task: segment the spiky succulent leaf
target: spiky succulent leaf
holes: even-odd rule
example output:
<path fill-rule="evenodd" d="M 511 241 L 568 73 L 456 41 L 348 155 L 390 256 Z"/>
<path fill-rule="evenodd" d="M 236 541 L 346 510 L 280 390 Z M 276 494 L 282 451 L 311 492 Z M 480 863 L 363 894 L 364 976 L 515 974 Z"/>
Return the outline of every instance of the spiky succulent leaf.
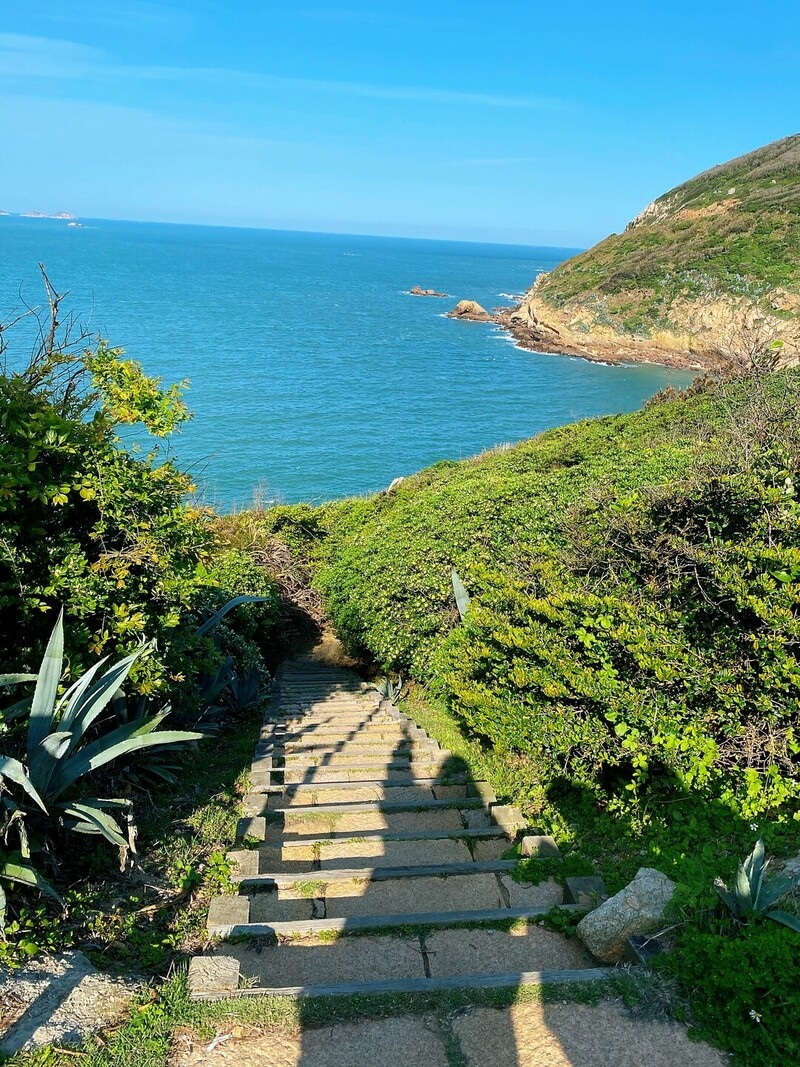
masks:
<path fill-rule="evenodd" d="M 780 909 L 771 909 L 766 913 L 768 917 L 800 933 L 800 917 Z"/>
<path fill-rule="evenodd" d="M 268 602 L 275 600 L 277 598 L 271 596 L 241 595 L 232 599 L 228 602 L 197 629 L 196 636 L 204 636 L 212 630 L 230 611 L 239 606 L 247 603 Z"/>
<path fill-rule="evenodd" d="M 18 785 L 32 798 L 45 814 L 46 810 L 44 802 L 29 777 L 24 766 L 17 760 L 11 757 L 0 757 L 0 778 L 4 777 Z"/>
<path fill-rule="evenodd" d="M 28 730 L 28 762 L 52 728 L 58 687 L 62 671 L 63 657 L 63 610 L 62 608 L 48 643 L 38 675 L 31 708 Z"/>
<path fill-rule="evenodd" d="M 789 892 L 795 885 L 794 879 L 784 875 L 775 875 L 763 888 L 759 898 L 759 904 L 758 911 L 763 912 L 768 911 L 774 903 Z"/>
<path fill-rule="evenodd" d="M 0 723 L 9 722 L 28 715 L 30 711 L 31 701 L 30 697 L 27 697 L 6 708 L 0 710 Z"/>
<path fill-rule="evenodd" d="M 26 885 L 37 889 L 55 899 L 59 904 L 63 904 L 61 897 L 40 874 L 32 864 L 25 860 L 17 853 L 11 853 L 0 859 L 0 879 Z"/>
<path fill-rule="evenodd" d="M 739 902 L 736 896 L 732 893 L 721 879 L 717 878 L 714 882 L 714 888 L 720 897 L 726 905 L 737 918 L 740 914 L 740 909 Z"/>
<path fill-rule="evenodd" d="M 124 726 L 69 756 L 58 770 L 52 784 L 52 792 L 57 796 L 81 777 L 114 760 L 149 747 L 171 745 L 204 738 L 202 733 L 187 731 L 166 731 L 154 732 L 154 726 L 146 732 L 141 724 L 131 723 Z M 159 722 L 164 716 L 153 716 Z"/>
<path fill-rule="evenodd" d="M 463 622 L 470 605 L 470 597 L 460 577 L 454 567 L 451 571 L 451 579 L 455 598 L 460 617 Z"/>
<path fill-rule="evenodd" d="M 29 774 L 39 790 L 44 796 L 48 795 L 53 778 L 59 763 L 68 751 L 72 738 L 69 732 L 57 731 L 45 737 L 40 744 L 29 756 Z"/>
<path fill-rule="evenodd" d="M 99 834 L 106 838 L 109 842 L 127 851 L 129 846 L 118 824 L 107 811 L 102 810 L 101 801 L 87 801 L 65 803 L 61 807 L 65 814 L 77 820 L 70 828 L 81 833 Z"/>
<path fill-rule="evenodd" d="M 0 674 L 0 687 L 5 686 L 10 686 L 20 684 L 31 681 L 35 681 L 37 679 L 37 675 L 33 674 Z"/>
<path fill-rule="evenodd" d="M 74 751 L 80 740 L 92 724 L 105 708 L 123 684 L 140 653 L 138 651 L 113 665 L 88 691 L 77 693 L 66 710 L 59 726 L 63 729 L 70 729 L 73 738 L 69 751 Z"/>

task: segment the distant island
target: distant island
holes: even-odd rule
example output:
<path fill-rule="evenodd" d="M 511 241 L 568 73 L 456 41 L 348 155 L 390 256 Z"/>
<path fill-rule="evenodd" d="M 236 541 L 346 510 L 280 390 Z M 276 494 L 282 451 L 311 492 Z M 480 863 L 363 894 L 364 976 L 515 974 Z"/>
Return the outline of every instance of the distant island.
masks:
<path fill-rule="evenodd" d="M 665 194 L 646 207 L 621 233 L 613 235 L 540 277 L 515 307 L 495 309 L 493 315 L 452 312 L 453 318 L 490 319 L 508 330 L 523 347 L 611 362 L 651 362 L 700 369 L 724 364 L 740 356 L 780 350 L 780 361 L 789 364 L 800 360 L 800 135 L 792 135 L 705 172 Z"/>
<path fill-rule="evenodd" d="M 77 217 L 72 214 L 67 212 L 59 212 L 52 214 L 36 211 L 29 211 L 20 213 L 20 217 L 29 218 L 53 219 L 67 221 L 75 221 Z M 8 214 L 6 211 L 1 214 Z"/>

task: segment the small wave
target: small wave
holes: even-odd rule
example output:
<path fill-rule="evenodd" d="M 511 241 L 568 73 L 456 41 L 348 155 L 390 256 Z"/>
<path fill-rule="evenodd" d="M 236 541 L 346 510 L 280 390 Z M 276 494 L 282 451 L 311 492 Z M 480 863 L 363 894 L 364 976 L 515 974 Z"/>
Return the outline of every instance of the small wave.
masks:
<path fill-rule="evenodd" d="M 523 295 L 519 294 L 514 294 L 501 292 L 496 295 L 502 298 L 509 300 L 516 301 L 520 301 L 523 299 Z"/>
<path fill-rule="evenodd" d="M 348 252 L 344 252 L 343 255 L 346 256 L 361 258 L 363 254 Z"/>

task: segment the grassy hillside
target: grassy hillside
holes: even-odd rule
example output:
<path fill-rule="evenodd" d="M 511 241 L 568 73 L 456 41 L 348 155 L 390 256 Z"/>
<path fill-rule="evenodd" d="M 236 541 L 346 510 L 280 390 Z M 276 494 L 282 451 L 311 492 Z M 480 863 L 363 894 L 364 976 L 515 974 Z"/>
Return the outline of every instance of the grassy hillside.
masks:
<path fill-rule="evenodd" d="M 614 235 L 554 270 L 535 289 L 541 309 L 559 309 L 580 333 L 603 327 L 624 334 L 651 335 L 663 330 L 681 333 L 691 326 L 691 312 L 686 303 L 710 303 L 720 297 L 747 300 L 787 321 L 800 315 L 800 135 L 791 136 L 707 171 L 658 198 L 621 235 Z"/>

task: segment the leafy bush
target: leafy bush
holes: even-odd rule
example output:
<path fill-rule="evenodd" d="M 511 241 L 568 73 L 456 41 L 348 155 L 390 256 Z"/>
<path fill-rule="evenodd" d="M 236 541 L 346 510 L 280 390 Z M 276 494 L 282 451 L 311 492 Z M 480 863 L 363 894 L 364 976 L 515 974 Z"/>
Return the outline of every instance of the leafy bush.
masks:
<path fill-rule="evenodd" d="M 650 407 L 636 415 L 596 420 L 549 432 L 514 449 L 415 476 L 389 494 L 317 511 L 315 539 L 306 546 L 339 636 L 383 666 L 429 682 L 471 728 L 502 750 L 525 753 L 545 781 L 564 777 L 575 784 L 640 793 L 654 778 L 721 798 L 747 819 L 765 811 L 791 811 L 800 795 L 795 707 L 800 696 L 800 510 L 795 489 L 800 462 L 796 373 L 715 387 Z M 451 582 L 455 566 L 471 604 L 461 623 Z"/>
<path fill-rule="evenodd" d="M 677 975 L 690 994 L 696 1034 L 732 1051 L 737 1062 L 748 1067 L 773 1067 L 798 1061 L 800 1054 L 800 971 L 797 934 L 777 924 L 762 920 L 737 929 L 731 924 L 721 932 L 689 926 L 680 935 L 676 949 L 666 958 L 665 965 Z"/>
<path fill-rule="evenodd" d="M 211 540 L 207 513 L 184 502 L 192 481 L 154 447 L 144 456 L 122 441 L 118 427 L 136 423 L 154 436 L 164 436 L 188 416 L 175 387 L 165 391 L 136 364 L 103 343 L 76 354 L 53 338 L 24 369 L 0 374 L 0 656 L 28 667 L 35 663 L 52 624 L 55 605 L 62 603 L 69 618 L 68 667 L 73 678 L 85 670 L 91 656 L 108 652 L 117 655 L 133 652 L 144 636 L 157 641 L 159 654 L 137 660 L 132 676 L 142 694 L 168 687 L 169 674 L 180 672 L 182 647 L 179 630 L 203 597 L 202 565 L 210 558 Z M 28 638 L 27 649 L 19 649 L 20 637 Z"/>

